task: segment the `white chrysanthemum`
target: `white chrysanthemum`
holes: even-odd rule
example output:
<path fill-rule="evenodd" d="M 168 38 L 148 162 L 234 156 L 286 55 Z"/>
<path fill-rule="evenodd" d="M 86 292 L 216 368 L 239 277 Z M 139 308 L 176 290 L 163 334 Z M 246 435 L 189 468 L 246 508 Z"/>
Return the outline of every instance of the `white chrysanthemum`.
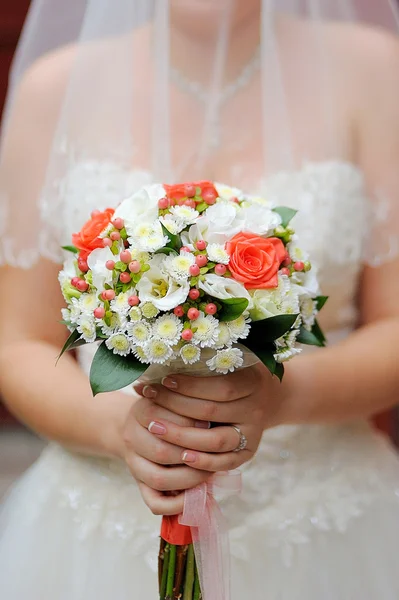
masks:
<path fill-rule="evenodd" d="M 252 320 L 256 321 L 282 314 L 294 314 L 299 313 L 299 298 L 296 287 L 292 285 L 289 277 L 278 275 L 278 288 L 268 289 L 258 289 L 252 292 L 252 301 L 250 311 L 250 316 Z"/>
<path fill-rule="evenodd" d="M 174 206 L 170 209 L 170 213 L 178 219 L 185 224 L 185 226 L 193 224 L 197 221 L 199 216 L 199 212 L 189 206 L 182 205 L 180 206 Z"/>
<path fill-rule="evenodd" d="M 298 348 L 290 348 L 286 347 L 279 350 L 274 355 L 274 357 L 277 363 L 282 363 L 287 361 L 298 354 L 301 353 L 302 349 Z"/>
<path fill-rule="evenodd" d="M 148 363 L 149 359 L 144 347 L 140 346 L 133 346 L 132 350 L 134 355 L 140 362 L 144 363 Z"/>
<path fill-rule="evenodd" d="M 69 303 L 69 308 L 71 320 L 72 323 L 78 323 L 79 319 L 82 314 L 81 306 L 79 300 L 75 298 L 72 298 L 72 300 L 70 304 Z"/>
<path fill-rule="evenodd" d="M 218 349 L 231 346 L 233 342 L 230 330 L 226 322 L 219 322 L 218 329 L 218 336 L 217 341 L 214 347 Z"/>
<path fill-rule="evenodd" d="M 151 335 L 151 326 L 147 322 L 143 321 L 133 322 L 128 323 L 127 328 L 128 334 L 131 338 L 135 344 L 139 344 L 141 345 L 148 341 Z"/>
<path fill-rule="evenodd" d="M 150 259 L 150 255 L 148 252 L 142 251 L 136 248 L 129 248 L 129 250 L 131 254 L 132 260 L 137 260 L 141 265 L 146 264 L 147 264 Z"/>
<path fill-rule="evenodd" d="M 103 320 L 99 321 L 100 326 L 103 333 L 107 336 L 117 332 L 125 332 L 127 325 L 127 320 L 125 316 L 118 313 L 112 312 L 109 321 L 109 325 Z"/>
<path fill-rule="evenodd" d="M 94 342 L 96 339 L 96 324 L 94 318 L 88 315 L 82 315 L 79 320 L 77 329 L 80 334 L 81 332 L 81 338 L 85 340 L 85 342 L 90 343 Z"/>
<path fill-rule="evenodd" d="M 82 314 L 88 315 L 92 315 L 94 310 L 99 306 L 99 301 L 97 295 L 93 293 L 89 294 L 87 293 L 83 293 L 79 300 L 79 304 Z"/>
<path fill-rule="evenodd" d="M 213 371 L 223 374 L 227 374 L 228 372 L 232 372 L 243 365 L 243 354 L 241 350 L 237 348 L 227 348 L 229 349 L 219 350 L 214 357 L 206 362 L 207 366 Z"/>
<path fill-rule="evenodd" d="M 121 292 L 111 301 L 110 306 L 113 311 L 120 314 L 125 315 L 127 314 L 130 308 L 128 301 L 128 299 L 131 293 Z"/>
<path fill-rule="evenodd" d="M 304 262 L 308 260 L 308 255 L 303 249 L 298 246 L 295 239 L 287 245 L 287 250 L 293 262 L 301 261 Z"/>
<path fill-rule="evenodd" d="M 165 260 L 163 264 L 163 268 L 167 271 L 170 276 L 177 281 L 186 281 L 190 274 L 190 267 L 195 264 L 195 256 L 191 253 L 183 251 L 177 256 L 168 256 Z"/>
<path fill-rule="evenodd" d="M 141 310 L 142 314 L 145 318 L 150 319 L 154 318 L 158 315 L 160 311 L 159 310 L 153 303 L 149 302 L 146 302 L 141 305 Z"/>
<path fill-rule="evenodd" d="M 263 197 L 255 195 L 250 195 L 246 197 L 247 202 L 251 204 L 257 204 L 263 206 L 270 207 L 270 209 L 272 205 L 271 201 Z"/>
<path fill-rule="evenodd" d="M 71 312 L 70 309 L 66 308 L 62 308 L 61 310 L 62 318 L 66 323 L 73 323 L 71 316 Z M 74 331 L 75 327 L 71 326 L 72 325 L 67 325 L 67 327 L 70 332 Z"/>
<path fill-rule="evenodd" d="M 180 355 L 182 359 L 185 364 L 193 364 L 199 361 L 201 354 L 201 349 L 196 346 L 192 344 L 187 344 L 182 347 L 180 351 Z"/>
<path fill-rule="evenodd" d="M 167 362 L 173 355 L 173 350 L 167 343 L 159 339 L 153 338 L 145 344 L 144 348 L 150 362 L 153 363 L 163 364 Z"/>
<path fill-rule="evenodd" d="M 142 317 L 142 313 L 140 308 L 137 306 L 131 307 L 128 313 L 129 316 L 131 321 L 134 322 L 140 321 Z"/>
<path fill-rule="evenodd" d="M 302 296 L 300 303 L 300 312 L 303 324 L 305 328 L 310 331 L 314 325 L 317 312 L 317 305 L 315 301 L 311 297 L 307 296 Z"/>
<path fill-rule="evenodd" d="M 114 354 L 117 354 L 123 356 L 127 356 L 131 349 L 131 345 L 130 341 L 126 335 L 122 333 L 115 333 L 110 336 L 105 342 L 108 349 L 112 350 Z"/>
<path fill-rule="evenodd" d="M 296 347 L 296 339 L 299 333 L 299 329 L 293 329 L 280 338 L 275 342 L 276 346 L 276 352 L 274 356 L 276 361 L 280 363 L 285 362 L 302 351 L 301 349 Z"/>
<path fill-rule="evenodd" d="M 193 339 L 193 343 L 198 344 L 203 348 L 206 347 L 214 347 L 217 342 L 218 338 L 218 327 L 219 323 L 217 319 L 209 314 L 205 316 L 201 316 L 196 320 L 194 321 L 192 326 L 194 331 Z"/>
<path fill-rule="evenodd" d="M 239 200 L 243 200 L 244 196 L 243 192 L 239 189 L 235 187 L 228 186 L 222 183 L 215 183 L 214 185 L 219 197 L 224 200 L 230 200 L 236 198 Z"/>
<path fill-rule="evenodd" d="M 180 233 L 186 226 L 185 222 L 179 218 L 169 213 L 159 218 L 160 221 L 164 226 L 172 235 L 176 235 Z"/>
<path fill-rule="evenodd" d="M 213 243 L 208 245 L 207 250 L 208 257 L 210 261 L 218 263 L 227 265 L 230 261 L 230 257 L 224 245 L 220 244 Z"/>
<path fill-rule="evenodd" d="M 153 252 L 165 246 L 170 240 L 163 234 L 160 223 L 161 222 L 157 221 L 154 223 L 141 223 L 134 227 L 133 234 L 129 239 L 129 241 L 134 249 L 143 252 Z"/>
<path fill-rule="evenodd" d="M 183 327 L 183 325 L 179 318 L 173 314 L 165 314 L 154 321 L 152 330 L 154 336 L 166 342 L 167 344 L 172 345 L 176 344 L 180 339 L 181 334 Z"/>
<path fill-rule="evenodd" d="M 232 321 L 228 322 L 228 326 L 232 340 L 235 342 L 239 339 L 245 339 L 248 335 L 250 331 L 250 320 L 242 315 L 236 319 Z"/>

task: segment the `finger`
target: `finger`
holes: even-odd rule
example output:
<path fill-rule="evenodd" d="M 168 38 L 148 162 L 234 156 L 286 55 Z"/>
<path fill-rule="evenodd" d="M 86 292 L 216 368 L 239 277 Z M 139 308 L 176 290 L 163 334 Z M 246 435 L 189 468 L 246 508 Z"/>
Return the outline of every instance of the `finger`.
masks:
<path fill-rule="evenodd" d="M 132 408 L 132 413 L 134 417 L 142 426 L 147 428 L 150 422 L 160 420 L 166 420 L 177 424 L 184 427 L 202 426 L 193 419 L 172 412 L 172 411 L 155 403 L 149 398 L 140 397 L 134 404 Z M 202 424 L 204 428 L 208 427 L 208 424 Z"/>
<path fill-rule="evenodd" d="M 181 457 L 183 462 L 194 469 L 199 469 L 202 471 L 216 472 L 234 470 L 252 458 L 253 453 L 247 450 L 243 450 L 239 452 L 232 452 L 217 454 L 212 454 L 197 452 L 190 450 L 184 450 Z"/>
<path fill-rule="evenodd" d="M 243 371 L 236 371 L 227 375 L 208 377 L 206 378 L 183 375 L 172 375 L 165 377 L 162 381 L 162 385 L 185 396 L 208 400 L 213 400 L 219 402 L 227 402 L 246 397 L 254 392 L 260 381 L 260 374 L 253 368 L 248 368 Z"/>
<path fill-rule="evenodd" d="M 209 473 L 191 469 L 187 466 L 167 467 L 158 465 L 137 455 L 133 455 L 126 459 L 130 467 L 135 478 L 144 483 L 154 490 L 163 491 L 185 490 L 198 486 L 209 478 Z"/>
<path fill-rule="evenodd" d="M 137 423 L 135 428 L 132 430 L 132 434 L 130 442 L 128 446 L 134 453 L 150 461 L 160 465 L 177 465 L 182 464 L 181 456 L 183 448 L 179 447 L 163 440 L 159 434 L 155 435 L 146 428 Z"/>
<path fill-rule="evenodd" d="M 174 515 L 183 513 L 184 503 L 184 493 L 174 496 L 165 495 L 158 491 L 152 489 L 142 482 L 138 482 L 141 494 L 145 503 L 154 515 Z"/>
<path fill-rule="evenodd" d="M 240 442 L 240 434 L 231 426 L 221 426 L 206 430 L 202 430 L 191 427 L 181 427 L 166 421 L 152 421 L 148 427 L 148 431 L 156 437 L 172 444 L 176 447 L 180 447 L 210 453 L 217 453 L 230 452 L 236 449 Z"/>

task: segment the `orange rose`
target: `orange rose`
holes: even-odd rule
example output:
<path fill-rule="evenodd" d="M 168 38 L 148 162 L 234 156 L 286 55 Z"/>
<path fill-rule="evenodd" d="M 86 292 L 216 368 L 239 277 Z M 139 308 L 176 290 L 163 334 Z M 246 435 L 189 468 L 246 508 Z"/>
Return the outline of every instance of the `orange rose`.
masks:
<path fill-rule="evenodd" d="M 199 182 L 185 183 L 173 185 L 169 185 L 165 184 L 163 186 L 166 192 L 167 197 L 176 201 L 178 201 L 184 198 L 191 197 L 195 196 L 195 190 L 198 186 L 201 191 L 201 196 L 206 196 L 210 194 L 216 198 L 218 195 L 213 183 L 209 181 L 201 181 Z"/>
<path fill-rule="evenodd" d="M 110 223 L 115 210 L 111 208 L 107 208 L 103 212 L 99 211 L 94 211 L 90 220 L 86 222 L 80 232 L 72 235 L 72 239 L 74 246 L 80 250 L 79 256 L 85 260 L 86 260 L 88 256 L 94 249 L 103 247 L 103 240 L 99 236 L 106 228 Z"/>
<path fill-rule="evenodd" d="M 286 258 L 286 251 L 284 245 L 280 239 L 276 238 L 264 238 L 247 232 L 236 234 L 228 244 L 228 250 L 230 254 L 230 262 L 228 268 L 236 280 L 244 284 L 247 289 L 251 289 L 260 288 L 260 289 L 277 287 L 278 283 L 277 273 L 283 260 Z"/>

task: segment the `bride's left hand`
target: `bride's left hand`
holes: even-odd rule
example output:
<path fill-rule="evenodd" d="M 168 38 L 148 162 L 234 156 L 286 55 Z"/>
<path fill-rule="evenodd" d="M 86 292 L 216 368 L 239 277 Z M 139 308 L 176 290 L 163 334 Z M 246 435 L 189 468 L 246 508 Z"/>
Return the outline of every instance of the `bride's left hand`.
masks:
<path fill-rule="evenodd" d="M 259 363 L 253 367 L 223 376 L 203 378 L 180 375 L 171 375 L 164 379 L 161 385 L 134 386 L 137 392 L 174 413 L 194 419 L 201 422 L 208 422 L 219 426 L 208 429 L 189 427 L 182 427 L 165 420 L 160 423 L 141 423 L 157 436 L 170 443 L 182 448 L 181 461 L 194 468 L 206 471 L 216 472 L 234 469 L 251 459 L 256 454 L 264 429 L 277 424 L 276 417 L 281 399 L 281 387 L 277 378 L 273 378 L 264 366 Z M 246 449 L 234 453 L 240 442 L 240 435 L 231 425 L 237 426 L 247 440 Z"/>

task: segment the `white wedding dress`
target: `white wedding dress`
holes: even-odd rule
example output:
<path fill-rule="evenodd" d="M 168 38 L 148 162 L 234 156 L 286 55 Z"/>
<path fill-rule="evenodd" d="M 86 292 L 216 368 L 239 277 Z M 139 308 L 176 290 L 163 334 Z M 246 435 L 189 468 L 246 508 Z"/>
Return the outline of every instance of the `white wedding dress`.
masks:
<path fill-rule="evenodd" d="M 243 490 L 241 495 L 223 501 L 224 511 L 229 523 L 232 564 L 232 600 L 399 600 L 399 459 L 387 440 L 364 421 L 337 426 L 286 426 L 266 431 L 255 459 L 243 467 Z M 115 461 L 80 456 L 51 443 L 37 462 L 11 491 L 0 514 L 0 599 L 5 600 L 153 600 L 157 599 L 157 559 L 160 518 L 153 516 L 143 502 L 136 484 L 125 465 Z M 273 202 L 299 208 L 295 226 L 314 261 L 319 265 L 323 292 L 331 296 L 324 313 L 331 343 L 349 334 L 357 320 L 355 297 L 361 262 L 365 212 L 365 198 L 362 175 L 355 167 L 342 161 L 311 163 L 296 172 L 282 172 L 266 180 L 261 189 Z M 127 172 L 111 164 L 88 163 L 77 165 L 60 189 L 65 198 L 63 220 L 66 236 L 79 229 L 92 209 L 112 205 L 151 178 L 146 172 Z M 88 372 L 92 351 L 88 346 L 78 354 L 82 368 Z"/>

